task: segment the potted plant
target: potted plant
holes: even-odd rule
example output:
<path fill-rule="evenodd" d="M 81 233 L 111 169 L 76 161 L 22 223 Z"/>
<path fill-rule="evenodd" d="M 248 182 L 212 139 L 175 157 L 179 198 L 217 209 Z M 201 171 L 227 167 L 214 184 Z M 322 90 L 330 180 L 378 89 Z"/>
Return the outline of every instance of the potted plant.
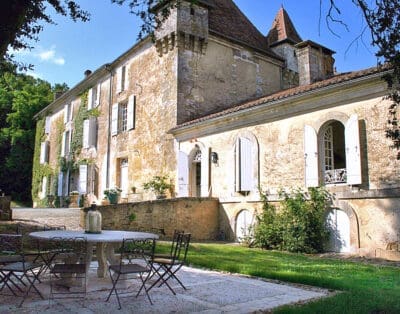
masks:
<path fill-rule="evenodd" d="M 116 187 L 114 188 L 112 188 L 104 190 L 104 194 L 108 199 L 111 205 L 112 204 L 116 204 L 118 203 L 118 199 L 122 190 L 120 188 Z"/>
<path fill-rule="evenodd" d="M 165 193 L 166 191 L 171 189 L 172 185 L 170 184 L 168 176 L 154 176 L 151 180 L 143 184 L 144 191 L 145 190 L 149 190 L 155 193 L 157 199 L 162 199 L 166 198 L 166 194 Z"/>
<path fill-rule="evenodd" d="M 74 207 L 79 207 L 78 200 L 79 196 L 79 192 L 75 190 L 76 191 L 71 191 L 69 194 L 70 204 L 69 202 L 69 207 L 76 208 Z"/>

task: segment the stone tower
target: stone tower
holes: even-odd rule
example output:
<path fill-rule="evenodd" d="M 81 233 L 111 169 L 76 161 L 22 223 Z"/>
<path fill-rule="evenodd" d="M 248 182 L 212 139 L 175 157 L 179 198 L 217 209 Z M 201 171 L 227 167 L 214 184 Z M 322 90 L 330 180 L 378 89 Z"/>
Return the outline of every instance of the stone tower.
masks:
<path fill-rule="evenodd" d="M 195 5 L 187 1 L 181 1 L 178 6 L 173 4 L 169 15 L 160 27 L 155 31 L 156 47 L 160 56 L 173 49 L 176 47 L 204 54 L 207 47 L 208 39 L 208 12 L 209 2 L 205 0 L 200 0 Z M 157 6 L 152 9 L 160 15 L 164 7 L 161 6 Z"/>

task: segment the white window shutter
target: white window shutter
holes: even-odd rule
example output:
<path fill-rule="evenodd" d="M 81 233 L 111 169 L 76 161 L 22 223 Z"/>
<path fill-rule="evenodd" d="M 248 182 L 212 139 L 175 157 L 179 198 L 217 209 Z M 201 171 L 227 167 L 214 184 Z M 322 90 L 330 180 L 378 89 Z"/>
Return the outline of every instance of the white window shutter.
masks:
<path fill-rule="evenodd" d="M 205 149 L 205 150 L 201 152 L 202 157 L 201 160 L 201 196 L 204 197 L 209 197 L 210 195 L 209 176 L 209 158 L 210 158 L 208 149 Z"/>
<path fill-rule="evenodd" d="M 48 134 L 50 133 L 51 121 L 51 117 L 49 116 L 48 115 L 45 119 L 45 133 Z"/>
<path fill-rule="evenodd" d="M 347 182 L 347 184 L 353 185 L 362 184 L 361 168 L 360 143 L 358 117 L 356 114 L 350 115 L 350 117 L 345 126 L 345 134 L 346 156 Z"/>
<path fill-rule="evenodd" d="M 97 135 L 97 120 L 95 117 L 91 117 L 89 120 L 89 137 L 88 141 L 89 147 L 93 146 L 96 147 Z"/>
<path fill-rule="evenodd" d="M 44 164 L 46 161 L 46 155 L 47 142 L 41 142 L 40 157 L 40 164 Z"/>
<path fill-rule="evenodd" d="M 253 177 L 252 172 L 253 172 L 252 149 L 252 144 L 250 140 L 246 138 L 240 138 L 240 182 L 240 191 L 251 191 L 254 189 L 253 182 Z"/>
<path fill-rule="evenodd" d="M 93 88 L 90 88 L 88 91 L 88 96 L 87 103 L 88 101 L 87 106 L 87 110 L 91 110 L 93 107 Z"/>
<path fill-rule="evenodd" d="M 240 139 L 238 138 L 237 137 L 234 150 L 235 164 L 235 170 L 234 191 L 236 192 L 240 192 Z"/>
<path fill-rule="evenodd" d="M 83 165 L 79 165 L 79 193 L 82 194 L 86 194 L 87 192 L 87 184 L 88 166 L 84 164 Z"/>
<path fill-rule="evenodd" d="M 185 152 L 179 151 L 178 162 L 178 189 L 179 197 L 188 197 L 189 195 L 189 171 L 188 156 Z"/>
<path fill-rule="evenodd" d="M 57 195 L 58 196 L 63 196 L 63 172 L 59 172 L 58 177 Z"/>
<path fill-rule="evenodd" d="M 304 143 L 305 165 L 305 183 L 306 187 L 316 187 L 319 185 L 318 174 L 318 147 L 317 136 L 316 132 L 313 127 L 309 126 L 310 125 L 305 125 L 304 130 Z"/>
<path fill-rule="evenodd" d="M 65 105 L 64 106 L 64 124 L 65 124 L 69 121 L 68 118 L 69 118 L 68 115 L 69 115 L 68 113 L 68 109 L 69 105 L 67 104 Z"/>
<path fill-rule="evenodd" d="M 127 106 L 127 129 L 130 130 L 135 128 L 135 106 L 136 98 L 134 95 L 130 95 Z"/>
<path fill-rule="evenodd" d="M 114 103 L 112 107 L 111 127 L 111 135 L 116 135 L 118 132 L 118 113 L 119 109 L 118 107 L 118 103 Z"/>
<path fill-rule="evenodd" d="M 42 179 L 42 186 L 41 197 L 42 199 L 46 197 L 47 191 L 47 176 L 44 176 Z"/>
<path fill-rule="evenodd" d="M 128 90 L 129 86 L 129 66 L 127 65 L 125 65 L 125 71 L 124 86 L 124 90 Z"/>
<path fill-rule="evenodd" d="M 89 129 L 90 125 L 89 124 L 89 119 L 87 119 L 83 121 L 83 148 L 89 148 Z"/>
<path fill-rule="evenodd" d="M 66 136 L 66 132 L 63 132 L 62 136 L 61 147 L 61 157 L 64 157 L 65 156 L 65 152 Z"/>
<path fill-rule="evenodd" d="M 100 82 L 97 86 L 96 97 L 95 101 L 95 105 L 96 107 L 99 106 L 100 102 L 101 88 L 101 84 Z"/>
<path fill-rule="evenodd" d="M 117 69 L 116 78 L 116 93 L 120 93 L 122 90 L 122 67 L 120 67 Z"/>

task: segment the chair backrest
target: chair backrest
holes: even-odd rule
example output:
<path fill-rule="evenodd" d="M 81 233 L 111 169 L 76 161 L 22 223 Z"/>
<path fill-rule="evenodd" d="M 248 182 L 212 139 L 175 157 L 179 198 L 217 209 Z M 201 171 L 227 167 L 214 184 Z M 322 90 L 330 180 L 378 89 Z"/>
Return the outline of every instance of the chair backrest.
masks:
<path fill-rule="evenodd" d="M 21 254 L 22 252 L 22 235 L 8 234 L 0 234 L 0 254 L 3 255 L 10 255 Z"/>
<path fill-rule="evenodd" d="M 176 248 L 177 242 L 180 235 L 184 233 L 184 231 L 182 230 L 175 229 L 174 232 L 172 239 L 172 241 L 170 251 L 170 255 L 173 256 L 175 248 Z"/>
<path fill-rule="evenodd" d="M 87 242 L 86 238 L 82 237 L 66 238 L 55 237 L 49 240 L 52 244 L 52 248 L 57 249 L 57 255 L 70 258 L 75 260 L 80 263 L 86 263 L 87 247 Z"/>
<path fill-rule="evenodd" d="M 144 239 L 135 239 L 127 238 L 123 240 L 122 245 L 120 249 L 120 265 L 124 264 L 127 259 L 129 263 L 136 259 L 144 259 L 147 263 L 151 263 L 153 259 L 155 247 L 155 239 L 150 238 Z"/>
<path fill-rule="evenodd" d="M 191 233 L 181 233 L 179 234 L 178 234 L 176 243 L 172 257 L 174 262 L 185 263 L 189 246 L 191 237 Z"/>

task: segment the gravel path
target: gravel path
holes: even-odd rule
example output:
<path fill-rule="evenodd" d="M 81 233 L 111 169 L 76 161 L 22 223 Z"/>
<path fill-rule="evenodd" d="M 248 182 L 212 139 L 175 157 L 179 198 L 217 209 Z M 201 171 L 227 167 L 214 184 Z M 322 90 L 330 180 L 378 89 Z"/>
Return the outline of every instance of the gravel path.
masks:
<path fill-rule="evenodd" d="M 57 226 L 64 225 L 69 230 L 79 230 L 83 229 L 79 226 L 80 218 L 80 208 L 13 208 L 13 219 L 16 220 L 29 221 L 33 221 L 42 224 L 46 224 L 52 226 Z"/>

